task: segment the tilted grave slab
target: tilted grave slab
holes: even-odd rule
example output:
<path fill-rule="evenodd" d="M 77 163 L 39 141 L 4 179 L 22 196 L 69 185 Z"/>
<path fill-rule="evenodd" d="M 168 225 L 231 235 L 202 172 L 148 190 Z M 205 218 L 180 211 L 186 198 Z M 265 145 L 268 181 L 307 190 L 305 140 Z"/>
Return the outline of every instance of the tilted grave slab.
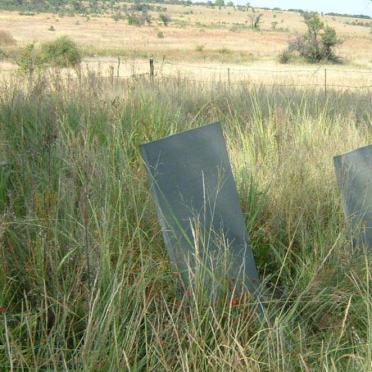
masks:
<path fill-rule="evenodd" d="M 372 144 L 339 156 L 334 157 L 334 162 L 337 180 L 342 195 L 344 211 L 348 228 L 354 245 L 359 247 L 366 246 L 372 249 Z"/>
<path fill-rule="evenodd" d="M 221 127 L 217 122 L 200 128 L 191 130 L 142 145 L 141 150 L 151 182 L 151 187 L 168 254 L 172 262 L 178 269 L 186 287 L 193 286 L 197 280 L 211 294 L 215 294 L 226 285 L 238 295 L 248 291 L 252 294 L 258 290 L 259 278 L 245 225 Z"/>

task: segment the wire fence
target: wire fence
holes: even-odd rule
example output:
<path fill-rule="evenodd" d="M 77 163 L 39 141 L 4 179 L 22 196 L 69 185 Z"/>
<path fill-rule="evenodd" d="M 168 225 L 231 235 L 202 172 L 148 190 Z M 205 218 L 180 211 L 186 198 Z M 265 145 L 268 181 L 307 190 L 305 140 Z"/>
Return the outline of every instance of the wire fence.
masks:
<path fill-rule="evenodd" d="M 80 68 L 80 73 L 94 73 L 98 76 L 112 79 L 131 79 L 148 78 L 152 80 L 159 79 L 182 79 L 196 83 L 223 83 L 229 86 L 245 85 L 258 86 L 275 86 L 279 87 L 323 89 L 326 95 L 329 89 L 342 90 L 362 90 L 367 91 L 372 90 L 372 70 L 362 69 L 349 69 L 342 66 L 318 66 L 306 69 L 294 65 L 289 68 L 281 68 L 263 67 L 258 67 L 254 65 L 244 65 L 204 63 L 196 63 L 176 62 L 163 59 L 157 61 L 153 59 L 147 60 L 122 60 L 119 56 L 117 59 L 109 58 L 98 60 L 86 60 Z M 0 72 L 15 72 L 16 68 L 4 69 L 0 68 Z"/>
<path fill-rule="evenodd" d="M 276 86 L 298 88 L 316 88 L 323 89 L 326 95 L 328 89 L 349 90 L 372 90 L 372 70 L 362 69 L 349 69 L 342 66 L 318 66 L 306 69 L 295 66 L 288 68 L 272 69 L 274 68 L 259 68 L 253 65 L 240 65 L 197 63 L 174 62 L 164 59 L 157 61 L 151 59 L 148 61 L 132 61 L 131 68 L 126 70 L 131 72 L 130 77 L 147 76 L 151 79 L 161 78 L 172 79 L 183 79 L 197 83 L 207 83 L 216 82 L 225 83 L 230 86 L 245 84 L 251 85 L 268 86 Z M 111 66 L 112 72 L 116 70 L 117 77 L 122 77 L 123 72 L 120 68 L 120 61 L 117 68 L 113 65 Z M 109 64 L 115 61 L 110 60 Z"/>

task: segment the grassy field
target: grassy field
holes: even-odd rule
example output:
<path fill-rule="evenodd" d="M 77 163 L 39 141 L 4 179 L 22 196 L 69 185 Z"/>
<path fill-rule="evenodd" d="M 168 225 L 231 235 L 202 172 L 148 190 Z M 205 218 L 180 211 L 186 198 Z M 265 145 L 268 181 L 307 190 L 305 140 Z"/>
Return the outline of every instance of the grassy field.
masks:
<path fill-rule="evenodd" d="M 333 167 L 333 157 L 372 142 L 372 34 L 368 25 L 355 25 L 358 19 L 328 16 L 322 18 L 336 29 L 343 42 L 336 52 L 345 60 L 341 65 L 279 64 L 277 58 L 297 32 L 304 32 L 305 26 L 300 13 L 255 9 L 264 16 L 260 32 L 249 29 L 249 11 L 163 4 L 171 21 L 167 27 L 160 23 L 159 12 L 151 11 L 152 25 L 134 26 L 121 19 L 115 22 L 112 13 L 88 16 L 44 13 L 30 15 L 0 11 L 0 50 L 4 52 L 0 72 L 0 370 L 113 371 L 372 371 L 372 333 L 371 254 L 352 247 L 347 234 Z M 267 318 L 258 317 L 254 298 L 232 307 L 229 298 L 218 304 L 207 304 L 194 293 L 184 294 L 178 273 L 169 263 L 139 149 L 139 144 L 215 121 L 222 124 L 240 200 L 261 279 Z M 37 45 L 66 34 L 78 43 L 84 57 L 81 67 L 72 69 L 45 68 L 27 76 L 19 72 L 14 60 L 20 48 L 34 41 Z M 155 76 L 152 82 L 148 77 L 150 56 L 155 59 Z M 1 30 L 15 38 L 5 44 Z"/>
<path fill-rule="evenodd" d="M 203 6 L 161 5 L 152 5 L 162 10 L 148 12 L 152 20 L 151 24 L 142 26 L 129 25 L 122 12 L 123 19 L 115 20 L 112 12 L 87 16 L 49 13 L 36 13 L 30 16 L 23 13 L 4 11 L 0 12 L 0 78 L 18 74 L 18 68 L 15 62 L 20 48 L 30 43 L 40 44 L 66 35 L 77 42 L 83 55 L 82 69 L 108 77 L 113 75 L 125 78 L 132 75 L 149 73 L 149 58 L 155 58 L 155 75 L 163 77 L 185 77 L 190 80 L 205 81 L 230 81 L 234 84 L 244 81 L 250 85 L 263 84 L 300 85 L 304 87 L 324 89 L 325 73 L 327 68 L 327 86 L 343 90 L 350 88 L 355 89 L 372 87 L 372 51 L 370 47 L 372 40 L 372 21 L 348 17 L 332 16 L 322 16 L 323 21 L 335 28 L 339 37 L 343 42 L 337 48 L 337 54 L 344 60 L 342 65 L 324 64 L 320 66 L 297 61 L 288 65 L 279 64 L 278 57 L 295 35 L 304 32 L 306 28 L 301 14 L 297 12 L 260 9 L 243 11 L 232 7 L 214 8 Z M 249 29 L 251 14 L 263 14 L 260 30 Z M 158 18 L 162 13 L 167 14 L 171 20 L 167 27 Z M 6 31 L 14 40 L 10 43 L 2 40 L 1 31 Z M 119 6 L 129 8 L 131 4 L 123 3 Z M 277 23 L 274 30 L 272 22 Z"/>
<path fill-rule="evenodd" d="M 2 370 L 74 370 L 97 371 L 107 370 L 206 371 L 367 371 L 372 369 L 372 326 L 371 255 L 353 250 L 346 233 L 340 199 L 333 168 L 333 156 L 371 142 L 372 103 L 370 94 L 331 91 L 325 100 L 323 92 L 275 87 L 250 88 L 245 85 L 230 87 L 221 83 L 202 84 L 183 80 L 157 80 L 151 85 L 147 80 L 110 82 L 90 74 L 79 80 L 62 81 L 58 75 L 35 79 L 29 87 L 14 79 L 1 87 L 0 110 L 0 265 L 0 365 Z M 264 289 L 268 320 L 256 316 L 254 299 L 230 308 L 228 299 L 218 306 L 201 303 L 195 296 L 185 297 L 177 276 L 167 258 L 144 166 L 139 153 L 139 144 L 217 120 L 222 123 L 242 207 Z"/>
<path fill-rule="evenodd" d="M 128 25 L 127 20 L 114 21 L 111 14 L 80 16 L 60 16 L 56 14 L 41 13 L 31 16 L 21 15 L 16 12 L 0 12 L 0 28 L 9 31 L 21 46 L 26 43 L 51 40 L 62 35 L 67 35 L 88 49 L 90 53 L 115 55 L 119 54 L 128 55 L 153 54 L 160 57 L 164 56 L 174 60 L 189 60 L 218 59 L 219 52 L 226 50 L 230 52 L 230 59 L 249 61 L 256 59 L 271 59 L 285 49 L 288 41 L 297 32 L 305 32 L 305 27 L 302 15 L 295 12 L 256 9 L 256 13 L 263 13 L 261 31 L 249 30 L 249 17 L 252 11 L 242 11 L 228 6 L 221 9 L 198 6 L 166 5 L 160 5 L 171 20 L 168 26 L 164 26 L 159 19 L 159 12 L 149 12 L 153 20 L 151 25 L 141 26 Z M 340 38 L 344 41 L 339 50 L 340 55 L 353 63 L 372 66 L 372 52 L 370 45 L 372 40 L 371 27 L 352 25 L 357 19 L 341 17 L 323 16 L 323 21 L 335 28 Z M 272 30 L 272 22 L 277 22 L 276 30 Z M 162 32 L 164 37 L 159 38 L 158 32 Z M 56 31 L 48 31 L 52 25 Z"/>

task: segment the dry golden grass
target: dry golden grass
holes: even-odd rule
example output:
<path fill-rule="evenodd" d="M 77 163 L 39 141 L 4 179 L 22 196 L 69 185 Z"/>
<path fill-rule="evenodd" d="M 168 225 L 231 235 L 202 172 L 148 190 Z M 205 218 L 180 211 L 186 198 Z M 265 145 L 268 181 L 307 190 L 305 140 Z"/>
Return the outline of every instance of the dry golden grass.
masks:
<path fill-rule="evenodd" d="M 111 66 L 115 67 L 117 54 L 123 56 L 120 71 L 121 76 L 149 71 L 144 58 L 155 56 L 157 73 L 176 75 L 182 73 L 190 78 L 211 80 L 212 78 L 227 79 L 227 68 L 231 69 L 230 79 L 233 81 L 242 79 L 267 83 L 276 82 L 281 83 L 322 84 L 324 77 L 323 71 L 317 72 L 318 67 L 309 65 L 282 66 L 275 62 L 279 53 L 286 48 L 288 41 L 297 33 L 304 32 L 305 26 L 301 15 L 293 12 L 256 9 L 257 13 L 263 13 L 261 32 L 248 29 L 250 11 L 242 11 L 227 7 L 222 9 L 199 6 L 166 5 L 166 13 L 173 19 L 168 26 L 161 25 L 158 12 L 151 12 L 153 23 L 149 26 L 129 26 L 126 20 L 115 21 L 110 14 L 86 17 L 78 16 L 67 16 L 61 17 L 56 14 L 36 14 L 32 16 L 21 15 L 16 12 L 0 12 L 0 30 L 5 30 L 13 36 L 19 46 L 32 42 L 40 42 L 49 41 L 63 35 L 71 36 L 93 58 L 85 59 L 85 64 L 105 74 L 109 73 Z M 348 62 L 343 66 L 332 66 L 328 76 L 330 85 L 365 85 L 372 84 L 371 75 L 346 73 L 345 69 L 372 69 L 372 34 L 369 27 L 349 25 L 353 18 L 323 16 L 324 21 L 336 29 L 343 42 L 336 52 Z M 277 71 L 289 68 L 290 74 L 279 73 L 273 74 L 271 70 Z M 15 66 L 2 64 L 2 70 L 13 70 Z M 161 63 L 163 59 L 179 65 L 173 66 Z M 272 22 L 277 22 L 277 30 L 272 30 Z M 298 70 L 309 69 L 309 73 L 301 74 Z M 159 32 L 163 32 L 164 38 L 157 37 Z M 48 30 L 52 25 L 56 31 Z M 257 69 L 264 70 L 257 73 Z"/>

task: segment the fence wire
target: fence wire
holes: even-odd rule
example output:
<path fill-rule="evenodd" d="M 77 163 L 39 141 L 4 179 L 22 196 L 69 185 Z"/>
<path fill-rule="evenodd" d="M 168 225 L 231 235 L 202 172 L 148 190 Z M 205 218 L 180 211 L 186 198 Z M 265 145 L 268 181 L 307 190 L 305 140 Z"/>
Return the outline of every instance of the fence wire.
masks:
<path fill-rule="evenodd" d="M 112 80 L 137 79 L 148 78 L 153 79 L 184 80 L 195 83 L 209 84 L 218 83 L 230 86 L 239 86 L 243 85 L 273 87 L 306 88 L 316 88 L 323 89 L 326 93 L 328 89 L 361 90 L 372 90 L 372 70 L 345 69 L 341 67 L 321 66 L 310 69 L 296 68 L 296 67 L 284 69 L 257 68 L 249 65 L 236 66 L 227 64 L 211 65 L 199 63 L 174 62 L 165 59 L 151 62 L 154 68 L 150 69 L 148 62 L 143 60 L 132 61 L 110 58 L 100 61 L 87 61 L 80 67 L 80 71 L 86 70 L 87 74 L 95 73 L 97 77 L 108 78 Z M 0 72 L 16 72 L 16 69 L 0 68 Z M 70 75 L 71 71 L 67 71 L 65 75 Z"/>

